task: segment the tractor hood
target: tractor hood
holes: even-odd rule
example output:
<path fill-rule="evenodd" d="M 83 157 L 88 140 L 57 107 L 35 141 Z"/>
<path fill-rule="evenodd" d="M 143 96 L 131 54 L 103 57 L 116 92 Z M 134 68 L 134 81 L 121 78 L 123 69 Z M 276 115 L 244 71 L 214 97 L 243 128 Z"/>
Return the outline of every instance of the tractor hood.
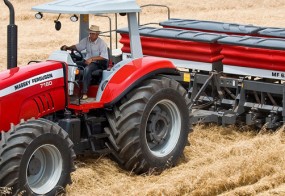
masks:
<path fill-rule="evenodd" d="M 61 77 L 63 77 L 63 67 L 62 63 L 53 61 L 46 61 L 48 62 L 37 63 L 26 66 L 18 67 L 7 70 L 0 73 L 0 99 L 5 96 L 9 94 L 12 94 L 19 91 L 24 89 L 30 87 L 37 85 L 38 85 L 39 87 L 40 83 Z"/>
<path fill-rule="evenodd" d="M 49 13 L 73 14 L 95 14 L 116 13 L 125 13 L 138 12 L 140 11 L 140 7 L 136 2 L 135 0 L 58 0 L 36 6 L 32 7 L 33 11 Z"/>

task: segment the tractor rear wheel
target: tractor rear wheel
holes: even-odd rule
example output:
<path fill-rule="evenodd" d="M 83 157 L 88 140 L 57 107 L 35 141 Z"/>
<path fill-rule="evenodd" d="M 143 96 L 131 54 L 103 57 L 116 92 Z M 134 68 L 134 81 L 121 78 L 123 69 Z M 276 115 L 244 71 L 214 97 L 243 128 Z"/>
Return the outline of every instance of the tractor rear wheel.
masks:
<path fill-rule="evenodd" d="M 113 156 L 123 168 L 139 174 L 150 171 L 161 171 L 166 168 L 175 165 L 182 154 L 188 139 L 188 134 L 190 130 L 189 121 L 189 111 L 188 107 L 189 101 L 186 90 L 176 81 L 165 77 L 157 77 L 152 79 L 147 80 L 140 86 L 128 94 L 115 106 L 113 111 L 107 114 L 107 116 L 110 126 L 109 128 L 105 128 L 105 132 L 109 134 L 109 147 L 113 149 Z"/>
<path fill-rule="evenodd" d="M 74 170 L 73 161 L 75 157 L 73 149 L 72 150 L 73 145 L 66 132 L 56 124 L 44 119 L 40 119 L 36 120 L 30 120 L 11 128 L 11 130 L 5 133 L 2 133 L 2 138 L 0 142 L 0 187 L 8 187 L 12 188 L 12 194 L 31 195 L 55 195 L 58 193 L 63 192 L 66 185 L 71 182 L 70 173 Z"/>

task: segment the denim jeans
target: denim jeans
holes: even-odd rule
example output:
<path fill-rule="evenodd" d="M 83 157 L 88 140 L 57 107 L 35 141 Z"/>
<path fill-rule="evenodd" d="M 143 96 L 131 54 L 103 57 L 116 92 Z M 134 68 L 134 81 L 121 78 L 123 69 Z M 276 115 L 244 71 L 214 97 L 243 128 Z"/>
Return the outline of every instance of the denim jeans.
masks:
<path fill-rule="evenodd" d="M 100 69 L 104 70 L 107 69 L 107 65 L 108 61 L 106 60 L 98 60 L 100 61 L 93 62 L 88 65 L 85 66 L 83 74 L 83 89 L 82 93 L 85 94 L 87 94 L 88 90 L 88 88 L 90 84 L 92 77 L 92 72 Z"/>

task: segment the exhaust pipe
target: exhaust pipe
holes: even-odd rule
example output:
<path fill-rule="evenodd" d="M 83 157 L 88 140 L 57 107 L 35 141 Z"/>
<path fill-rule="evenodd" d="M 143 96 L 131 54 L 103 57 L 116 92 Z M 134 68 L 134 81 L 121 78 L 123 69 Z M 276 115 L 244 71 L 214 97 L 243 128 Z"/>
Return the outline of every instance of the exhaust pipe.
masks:
<path fill-rule="evenodd" d="M 8 1 L 10 0 L 4 0 L 5 5 L 6 4 L 10 11 L 10 23 L 7 27 L 7 69 L 11 69 L 12 68 L 17 67 L 17 38 L 18 40 L 17 31 L 17 25 L 15 25 L 15 14 L 13 5 Z"/>

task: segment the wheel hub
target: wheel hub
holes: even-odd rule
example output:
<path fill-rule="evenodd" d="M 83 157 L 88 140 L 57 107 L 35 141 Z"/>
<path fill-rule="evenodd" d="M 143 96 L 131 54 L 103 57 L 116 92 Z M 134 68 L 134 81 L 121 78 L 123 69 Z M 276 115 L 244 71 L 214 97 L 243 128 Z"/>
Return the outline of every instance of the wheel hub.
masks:
<path fill-rule="evenodd" d="M 171 153 L 177 144 L 180 135 L 181 129 L 181 115 L 179 110 L 176 104 L 172 101 L 167 99 L 163 99 L 156 104 L 151 111 L 148 117 L 146 129 L 146 138 L 147 145 L 149 149 L 152 154 L 158 157 L 164 157 L 170 153 Z"/>
<path fill-rule="evenodd" d="M 37 158 L 33 156 L 30 161 L 28 168 L 28 176 L 33 175 L 35 175 L 39 173 L 41 169 L 41 161 Z"/>
<path fill-rule="evenodd" d="M 170 119 L 166 112 L 161 111 L 157 109 L 158 110 L 153 111 L 150 116 L 149 118 L 148 127 L 148 138 L 152 143 L 156 144 L 156 145 L 161 143 L 164 141 L 168 134 L 170 126 Z"/>
<path fill-rule="evenodd" d="M 26 174 L 27 182 L 31 190 L 35 193 L 40 195 L 44 195 L 50 191 L 55 187 L 59 180 L 63 169 L 63 163 L 61 154 L 57 147 L 53 145 L 49 144 L 44 144 L 36 149 L 31 156 L 26 169 Z"/>

